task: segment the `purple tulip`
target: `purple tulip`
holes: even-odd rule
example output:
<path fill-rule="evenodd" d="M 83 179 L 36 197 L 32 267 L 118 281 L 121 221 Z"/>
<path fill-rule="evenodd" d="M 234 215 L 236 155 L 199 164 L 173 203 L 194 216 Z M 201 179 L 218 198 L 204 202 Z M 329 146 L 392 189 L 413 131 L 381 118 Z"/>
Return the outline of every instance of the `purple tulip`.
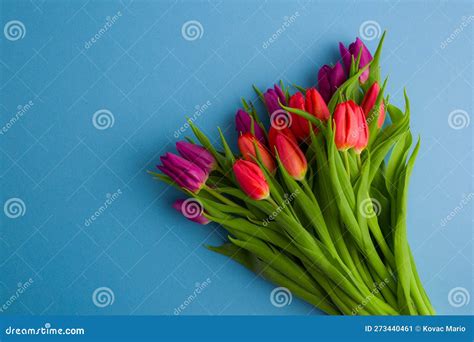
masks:
<path fill-rule="evenodd" d="M 236 114 L 235 119 L 236 129 L 239 134 L 252 133 L 251 129 L 251 125 L 252 121 L 250 115 L 242 109 L 239 109 Z M 261 143 L 265 144 L 265 135 L 263 130 L 254 120 L 254 125 L 253 125 L 255 136 Z"/>
<path fill-rule="evenodd" d="M 160 159 L 163 165 L 157 165 L 157 168 L 168 176 L 181 187 L 182 187 L 196 194 L 205 184 L 209 175 L 195 164 L 181 157 L 171 153 L 166 153 L 165 155 L 160 157 Z"/>
<path fill-rule="evenodd" d="M 318 76 L 318 81 L 319 91 L 326 103 L 328 103 L 339 86 L 340 86 L 345 82 L 346 78 L 342 65 L 338 62 L 333 66 L 325 65 L 319 69 Z"/>
<path fill-rule="evenodd" d="M 203 206 L 199 200 L 192 198 L 184 200 L 180 199 L 174 202 L 173 207 L 178 211 L 185 217 L 190 220 L 197 223 L 204 225 L 208 224 L 211 221 L 203 215 Z"/>
<path fill-rule="evenodd" d="M 279 104 L 279 101 L 284 105 L 286 106 L 286 98 L 283 92 L 279 86 L 275 84 L 273 89 L 267 89 L 267 90 L 264 94 L 264 98 L 267 109 L 270 115 L 281 108 Z"/>
<path fill-rule="evenodd" d="M 216 168 L 216 161 L 212 154 L 208 150 L 201 146 L 185 141 L 180 141 L 176 143 L 176 148 L 180 155 L 184 158 L 198 166 L 205 172 L 209 173 Z"/>
<path fill-rule="evenodd" d="M 373 58 L 369 51 L 360 38 L 356 38 L 356 41 L 350 44 L 348 50 L 341 42 L 339 45 L 340 53 L 347 71 L 350 69 L 352 56 L 353 56 L 355 61 L 357 61 L 358 56 L 361 49 L 362 49 L 361 60 L 360 58 L 359 69 L 360 69 L 367 65 Z M 359 79 L 362 84 L 368 79 L 369 75 L 369 70 L 365 70 L 362 74 Z"/>

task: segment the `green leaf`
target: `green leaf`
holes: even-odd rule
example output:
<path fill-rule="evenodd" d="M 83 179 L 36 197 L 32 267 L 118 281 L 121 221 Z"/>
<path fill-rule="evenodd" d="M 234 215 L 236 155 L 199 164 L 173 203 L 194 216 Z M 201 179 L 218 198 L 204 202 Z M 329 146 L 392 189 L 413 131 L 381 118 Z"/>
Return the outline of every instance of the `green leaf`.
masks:
<path fill-rule="evenodd" d="M 223 165 L 224 172 L 226 172 L 231 169 L 235 161 L 235 157 L 230 148 L 220 128 L 218 128 L 223 148 L 224 148 L 226 160 L 224 167 Z"/>
<path fill-rule="evenodd" d="M 375 53 L 373 59 L 370 64 L 368 81 L 366 82 L 367 86 L 367 87 L 373 84 L 375 81 L 380 82 L 381 77 L 380 76 L 380 59 L 383 45 L 386 33 L 386 31 L 385 30 L 380 40 Z"/>
<path fill-rule="evenodd" d="M 195 125 L 193 123 L 189 118 L 188 122 L 194 133 L 197 138 L 203 146 L 204 147 L 212 154 L 218 163 L 221 167 L 225 167 L 226 163 L 226 161 L 225 157 L 220 154 L 214 147 L 211 143 L 208 137 Z"/>

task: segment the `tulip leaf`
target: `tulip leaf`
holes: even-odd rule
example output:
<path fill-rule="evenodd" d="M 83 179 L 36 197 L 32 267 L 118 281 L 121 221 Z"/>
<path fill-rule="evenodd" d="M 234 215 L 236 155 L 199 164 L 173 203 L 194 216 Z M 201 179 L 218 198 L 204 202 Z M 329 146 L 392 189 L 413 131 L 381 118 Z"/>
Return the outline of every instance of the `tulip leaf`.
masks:
<path fill-rule="evenodd" d="M 224 149 L 225 153 L 226 160 L 225 165 L 223 168 L 225 173 L 226 172 L 231 169 L 235 161 L 235 157 L 230 148 L 219 126 L 218 129 L 220 136 L 222 145 Z"/>
<path fill-rule="evenodd" d="M 227 243 L 218 247 L 207 246 L 207 248 L 213 251 L 229 257 L 233 259 L 252 271 L 263 276 L 277 285 L 282 286 L 290 290 L 291 293 L 302 298 L 328 314 L 337 315 L 341 313 L 327 299 L 327 295 L 325 291 L 315 284 L 315 286 L 311 292 L 309 292 L 296 283 L 296 279 L 292 279 L 277 270 L 271 266 L 271 263 L 265 263 L 257 258 L 251 253 L 231 243 Z"/>
<path fill-rule="evenodd" d="M 316 126 L 316 127 L 321 130 L 325 132 L 326 128 L 324 124 L 323 121 L 322 121 L 309 113 L 305 111 L 298 109 L 285 106 L 279 102 L 281 107 L 285 110 L 300 116 L 306 119 Z"/>
<path fill-rule="evenodd" d="M 392 123 L 396 123 L 400 122 L 403 118 L 404 115 L 402 111 L 397 107 L 391 104 L 390 103 L 387 107 L 388 112 L 390 116 Z"/>
<path fill-rule="evenodd" d="M 303 268 L 294 262 L 284 254 L 280 252 L 276 252 L 260 240 L 255 238 L 250 238 L 245 241 L 243 241 L 229 237 L 229 240 L 236 245 L 249 251 L 265 261 L 269 263 L 283 274 L 287 275 L 291 279 L 297 279 L 299 284 L 307 290 L 312 291 L 315 286 L 314 280 L 310 278 Z"/>
<path fill-rule="evenodd" d="M 226 159 L 218 152 L 216 150 L 212 144 L 211 143 L 208 137 L 189 119 L 188 118 L 188 122 L 193 131 L 193 132 L 202 145 L 212 154 L 221 167 L 225 167 L 226 163 Z"/>
<path fill-rule="evenodd" d="M 339 98 L 343 95 L 344 95 L 348 87 L 352 85 L 353 83 L 357 83 L 358 85 L 359 79 L 363 72 L 367 70 L 371 63 L 368 63 L 367 65 L 362 68 L 355 74 L 351 77 L 350 77 L 340 86 L 336 90 L 328 104 L 328 108 L 330 113 L 333 113 L 335 108 L 338 103 Z"/>
<path fill-rule="evenodd" d="M 250 108 L 248 104 L 244 98 L 242 96 L 241 101 L 242 105 L 244 109 L 247 113 L 250 111 Z"/>
<path fill-rule="evenodd" d="M 420 142 L 420 138 L 418 141 L 408 161 L 406 168 L 403 170 L 399 180 L 399 194 L 397 200 L 398 211 L 396 224 L 394 232 L 394 244 L 396 268 L 400 288 L 399 295 L 399 305 L 402 310 L 402 313 L 416 314 L 417 312 L 411 300 L 410 291 L 410 284 L 412 277 L 410 254 L 408 246 L 406 229 L 407 207 L 408 187 L 410 175 L 414 166 L 414 163 L 419 150 Z"/>
<path fill-rule="evenodd" d="M 265 106 L 266 106 L 266 105 L 265 101 L 264 96 L 260 89 L 254 84 L 253 87 L 254 91 L 255 91 L 262 102 Z"/>
<path fill-rule="evenodd" d="M 300 92 L 304 94 L 306 93 L 306 88 L 299 86 L 295 84 L 293 84 L 294 89 L 295 88 Z"/>
<path fill-rule="evenodd" d="M 367 87 L 367 88 L 373 84 L 375 81 L 380 82 L 381 77 L 380 74 L 380 66 L 379 66 L 382 49 L 386 33 L 386 31 L 384 31 L 378 45 L 372 61 L 371 60 L 369 71 L 369 77 L 367 83 L 366 81 Z"/>
<path fill-rule="evenodd" d="M 354 215 L 354 210 L 349 203 L 345 193 L 341 185 L 338 174 L 338 170 L 342 167 L 336 163 L 336 155 L 339 156 L 336 152 L 335 145 L 333 141 L 334 137 L 331 129 L 328 129 L 329 134 L 327 141 L 328 147 L 328 151 L 329 173 L 330 179 L 334 193 L 335 200 L 338 206 L 341 218 L 348 230 L 358 246 L 362 247 L 362 238 L 359 225 Z"/>

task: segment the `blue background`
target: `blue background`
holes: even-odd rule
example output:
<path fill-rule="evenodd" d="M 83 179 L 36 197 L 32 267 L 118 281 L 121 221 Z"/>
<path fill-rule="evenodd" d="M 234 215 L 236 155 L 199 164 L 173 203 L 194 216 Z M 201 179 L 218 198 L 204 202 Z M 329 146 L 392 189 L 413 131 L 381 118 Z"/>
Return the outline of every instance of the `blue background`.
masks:
<path fill-rule="evenodd" d="M 169 206 L 180 194 L 163 184 L 154 181 L 145 173 L 159 161 L 159 155 L 174 148 L 174 132 L 184 124 L 184 117 L 209 101 L 210 105 L 195 122 L 215 140 L 218 125 L 231 137 L 236 137 L 232 121 L 241 96 L 255 100 L 252 83 L 264 88 L 281 79 L 305 86 L 315 85 L 318 67 L 338 59 L 337 42 L 352 42 L 364 21 L 373 20 L 388 32 L 381 62 L 383 75 L 390 75 L 388 89 L 393 103 L 401 105 L 404 86 L 412 99 L 412 131 L 422 136 L 422 147 L 412 179 L 409 207 L 409 237 L 422 278 L 437 311 L 443 314 L 471 314 L 471 303 L 460 307 L 449 305 L 448 292 L 459 286 L 472 293 L 472 201 L 463 206 L 446 225 L 443 221 L 472 191 L 472 125 L 454 130 L 448 123 L 448 114 L 460 109 L 472 116 L 472 30 L 473 20 L 448 44 L 442 44 L 473 12 L 472 4 L 466 2 L 444 2 L 266 1 L 160 1 L 1 1 L 0 27 L 13 19 L 23 22 L 27 34 L 14 42 L 0 36 L 0 124 L 5 125 L 15 114 L 19 105 L 35 103 L 0 139 L 0 202 L 2 206 L 10 198 L 22 198 L 26 208 L 23 217 L 9 218 L 0 211 L 0 305 L 16 292 L 18 284 L 33 279 L 32 285 L 3 313 L 12 314 L 171 314 L 194 290 L 196 285 L 209 278 L 212 282 L 182 314 L 299 314 L 318 314 L 311 306 L 294 298 L 290 305 L 277 309 L 268 299 L 274 286 L 229 260 L 205 249 L 202 244 L 220 244 L 225 235 L 215 225 L 199 226 L 184 219 Z M 91 117 L 100 109 L 108 109 L 114 116 L 114 126 L 104 130 L 95 129 Z M 114 293 L 114 304 L 101 308 L 93 304 L 92 294 L 99 287 L 109 287 Z M 184 39 L 180 31 L 184 22 L 197 19 L 203 27 L 201 38 L 191 41 Z M 123 15 L 89 49 L 84 46 L 118 10 Z M 122 194 L 88 227 L 84 222 L 119 188 Z M 267 49 L 262 46 L 296 11 L 299 16 Z M 365 41 L 373 52 L 377 39 Z"/>

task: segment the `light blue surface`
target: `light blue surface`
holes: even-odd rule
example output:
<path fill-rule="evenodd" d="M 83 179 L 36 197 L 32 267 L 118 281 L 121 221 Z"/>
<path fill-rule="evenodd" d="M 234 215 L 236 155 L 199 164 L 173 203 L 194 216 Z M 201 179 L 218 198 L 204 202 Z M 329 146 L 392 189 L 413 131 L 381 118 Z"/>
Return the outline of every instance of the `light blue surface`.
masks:
<path fill-rule="evenodd" d="M 448 293 L 459 286 L 472 295 L 472 133 L 472 124 L 457 130 L 448 125 L 448 115 L 457 109 L 465 119 L 472 116 L 472 82 L 473 6 L 468 2 L 357 2 L 209 1 L 167 2 L 137 1 L 1 1 L 0 28 L 14 19 L 23 22 L 26 32 L 23 38 L 12 41 L 0 36 L 0 125 L 5 125 L 14 117 L 19 105 L 34 103 L 0 138 L 0 205 L 12 198 L 20 198 L 27 208 L 22 217 L 10 218 L 0 211 L 0 306 L 31 278 L 29 287 L 2 314 L 171 314 L 193 293 L 196 285 L 210 279 L 210 284 L 181 314 L 257 314 L 302 315 L 319 313 L 296 298 L 285 308 L 274 307 L 268 298 L 274 286 L 227 259 L 205 249 L 202 244 L 220 244 L 224 232 L 213 226 L 199 226 L 185 220 L 169 206 L 180 195 L 145 174 L 157 164 L 160 154 L 173 148 L 175 131 L 184 124 L 184 115 L 192 116 L 196 106 L 210 104 L 195 122 L 215 139 L 217 125 L 234 138 L 233 117 L 241 96 L 253 99 L 252 83 L 264 88 L 281 79 L 305 86 L 314 85 L 318 68 L 338 58 L 337 42 L 352 42 L 364 21 L 375 21 L 388 33 L 382 59 L 382 73 L 390 76 L 388 88 L 393 103 L 401 105 L 405 86 L 412 101 L 412 131 L 422 136 L 422 147 L 412 179 L 409 206 L 409 237 L 423 281 L 437 311 L 443 314 L 469 314 L 472 302 L 458 307 L 449 303 Z M 93 304 L 93 292 L 100 287 L 109 287 L 114 295 L 113 304 L 101 308 Z M 112 112 L 114 125 L 102 131 L 93 127 L 93 114 L 102 109 Z M 184 40 L 181 30 L 185 21 L 198 20 L 203 28 L 200 39 Z M 297 18 L 265 49 L 263 45 L 293 15 Z M 114 24 L 86 49 L 86 43 L 105 25 L 108 15 Z M 89 225 L 85 223 L 105 202 L 109 193 L 112 204 Z M 365 40 L 373 52 L 377 40 Z M 452 212 L 456 212 L 446 225 L 442 221 Z M 464 196 L 469 198 L 459 209 Z"/>

